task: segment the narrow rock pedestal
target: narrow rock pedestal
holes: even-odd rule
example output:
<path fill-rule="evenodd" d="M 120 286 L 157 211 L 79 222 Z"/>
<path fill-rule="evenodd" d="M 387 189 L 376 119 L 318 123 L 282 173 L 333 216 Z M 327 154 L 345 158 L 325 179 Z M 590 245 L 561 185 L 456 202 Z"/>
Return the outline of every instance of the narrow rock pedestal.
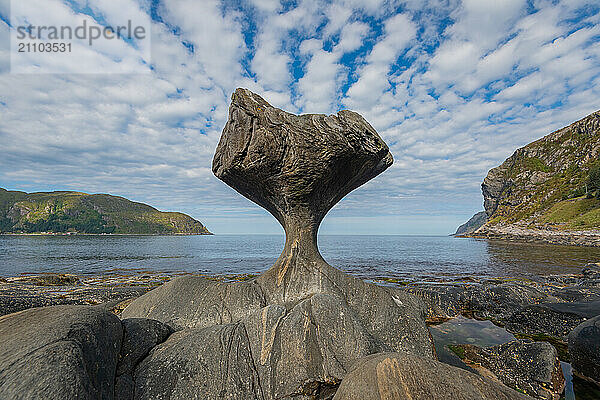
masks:
<path fill-rule="evenodd" d="M 179 331 L 153 349 L 134 371 L 135 399 L 167 398 L 244 399 L 331 399 L 351 367 L 363 357 L 382 352 L 403 352 L 436 363 L 432 341 L 425 323 L 425 305 L 417 297 L 397 289 L 380 287 L 352 277 L 330 266 L 320 254 L 317 245 L 318 228 L 326 213 L 347 194 L 387 169 L 394 162 L 387 145 L 361 116 L 351 111 L 341 111 L 336 115 L 294 115 L 273 107 L 259 96 L 245 89 L 237 89 L 233 95 L 228 119 L 213 161 L 213 171 L 217 177 L 251 200 L 268 210 L 283 226 L 287 237 L 283 252 L 271 268 L 253 281 L 234 284 L 219 283 L 196 277 L 187 277 L 174 280 L 133 301 L 122 313 L 125 318 L 148 318 L 160 321 Z M 515 391 L 511 399 L 523 398 Z"/>

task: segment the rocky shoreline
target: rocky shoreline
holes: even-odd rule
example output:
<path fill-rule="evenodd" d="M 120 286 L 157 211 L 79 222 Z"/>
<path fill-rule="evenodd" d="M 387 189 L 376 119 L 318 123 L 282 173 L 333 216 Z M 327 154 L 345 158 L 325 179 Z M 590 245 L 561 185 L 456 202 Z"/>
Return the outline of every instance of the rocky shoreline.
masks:
<path fill-rule="evenodd" d="M 211 278 L 186 274 L 175 278 L 145 272 L 140 276 L 123 276 L 116 271 L 108 277 L 82 278 L 70 275 L 41 275 L 5 279 L 0 285 L 0 331 L 0 398 L 8 400 L 27 398 L 148 400 L 152 399 L 357 400 L 524 400 L 530 399 L 559 400 L 564 384 L 558 358 L 568 356 L 579 373 L 599 383 L 600 342 L 594 317 L 600 314 L 600 269 L 590 264 L 580 275 L 547 277 L 539 282 L 506 279 L 457 281 L 384 286 L 360 280 L 327 264 L 317 248 L 317 231 L 324 216 L 341 198 L 390 167 L 394 161 L 387 145 L 360 115 L 346 110 L 334 115 L 294 115 L 272 107 L 259 96 L 242 88 L 234 92 L 227 122 L 213 160 L 212 173 L 243 195 L 268 210 L 284 228 L 287 237 L 282 254 L 272 266 L 259 276 Z M 537 345 L 525 340 L 495 349 L 469 349 L 480 358 L 481 370 L 470 371 L 439 362 L 434 341 L 427 324 L 441 321 L 465 314 L 504 325 L 510 331 L 535 339 L 550 338 L 567 346 L 566 354 L 549 345 Z M 509 364 L 518 355 L 520 362 L 516 369 Z"/>
<path fill-rule="evenodd" d="M 480 238 L 482 239 L 503 240 L 532 243 L 541 243 L 557 245 L 577 246 L 600 247 L 600 231 L 595 230 L 589 231 L 570 231 L 543 229 L 532 229 L 512 225 L 490 226 L 486 226 L 470 234 L 456 235 L 460 237 Z"/>
<path fill-rule="evenodd" d="M 576 375 L 590 381 L 600 389 L 599 377 L 600 360 L 590 360 L 590 346 L 600 346 L 600 264 L 589 264 L 580 274 L 554 275 L 533 280 L 516 278 L 479 279 L 471 277 L 460 280 L 404 283 L 398 287 L 398 292 L 414 295 L 423 301 L 425 319 L 430 326 L 461 316 L 483 320 L 488 320 L 514 334 L 520 340 L 489 348 L 481 348 L 465 343 L 452 349 L 475 373 L 539 399 L 558 399 L 565 385 L 558 360 L 574 363 Z M 0 326 L 3 315 L 39 307 L 55 306 L 94 305 L 122 318 L 132 335 L 140 335 L 136 340 L 147 341 L 148 332 L 161 332 L 153 343 L 152 347 L 161 343 L 173 334 L 172 324 L 165 325 L 145 320 L 128 319 L 121 313 L 132 301 L 172 280 L 198 278 L 217 283 L 249 282 L 256 277 L 252 275 L 197 276 L 186 273 L 162 273 L 142 271 L 133 274 L 129 271 L 113 271 L 101 276 L 81 276 L 51 273 L 0 278 Z M 118 390 L 131 391 L 129 379 L 122 378 L 116 383 Z M 389 354 L 389 362 L 412 362 L 397 354 Z M 338 390 L 339 382 L 331 387 L 332 396 Z M 340 385 L 341 393 L 357 389 L 349 389 Z M 135 361 L 129 360 L 131 370 L 135 369 Z M 389 287 L 391 283 L 385 279 L 381 282 Z M 362 374 L 355 379 L 368 379 Z M 588 326 L 592 326 L 592 340 Z M 152 327 L 144 325 L 149 323 L 157 325 Z"/>

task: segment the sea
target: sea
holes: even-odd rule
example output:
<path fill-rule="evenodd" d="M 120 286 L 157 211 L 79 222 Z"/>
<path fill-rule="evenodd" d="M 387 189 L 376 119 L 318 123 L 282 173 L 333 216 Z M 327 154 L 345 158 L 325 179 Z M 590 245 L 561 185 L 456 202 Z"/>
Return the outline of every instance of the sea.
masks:
<path fill-rule="evenodd" d="M 150 236 L 88 235 L 56 236 L 51 235 L 29 236 L 0 235 L 0 277 L 10 277 L 33 273 L 54 272 L 94 276 L 114 273 L 129 274 L 159 273 L 163 274 L 198 273 L 207 275 L 258 274 L 268 269 L 281 253 L 285 239 L 283 235 Z M 319 247 L 323 256 L 331 265 L 363 279 L 375 281 L 430 282 L 469 278 L 488 278 L 509 277 L 534 279 L 548 275 L 578 273 L 587 263 L 600 262 L 600 248 L 562 246 L 440 236 L 321 235 L 318 239 Z M 446 346 L 451 343 L 472 343 L 482 346 L 490 346 L 515 339 L 511 334 L 487 321 L 476 321 L 460 317 L 430 328 L 440 360 L 449 364 L 468 369 Z M 573 377 L 570 364 L 561 361 L 566 382 L 563 400 L 578 400 L 598 398 L 598 391 L 583 381 Z"/>
<path fill-rule="evenodd" d="M 285 240 L 283 235 L 151 236 L 85 235 L 59 236 L 16 236 L 0 235 L 0 276 L 7 277 L 30 273 L 53 272 L 83 275 L 101 275 L 114 270 L 133 274 L 142 271 L 167 273 L 238 274 L 258 274 L 269 268 L 281 253 Z M 366 280 L 387 278 L 410 282 L 417 281 L 460 279 L 467 277 L 515 277 L 532 278 L 554 274 L 578 273 L 586 263 L 600 262 L 600 248 L 590 248 L 523 243 L 443 236 L 343 235 L 319 235 L 318 242 L 323 257 L 333 266 Z"/>

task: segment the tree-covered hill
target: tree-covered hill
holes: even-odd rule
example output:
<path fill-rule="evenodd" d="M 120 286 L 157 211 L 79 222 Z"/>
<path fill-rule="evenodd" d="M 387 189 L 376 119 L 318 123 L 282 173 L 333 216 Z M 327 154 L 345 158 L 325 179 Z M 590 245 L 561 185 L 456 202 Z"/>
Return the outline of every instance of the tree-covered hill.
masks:
<path fill-rule="evenodd" d="M 0 188 L 0 233 L 6 233 L 75 232 L 93 234 L 109 233 L 120 234 L 211 234 L 203 224 L 187 215 L 175 212 L 162 212 L 148 205 L 131 201 L 121 197 L 104 194 L 89 194 L 78 192 L 50 192 L 28 193 L 17 191 L 10 191 Z"/>

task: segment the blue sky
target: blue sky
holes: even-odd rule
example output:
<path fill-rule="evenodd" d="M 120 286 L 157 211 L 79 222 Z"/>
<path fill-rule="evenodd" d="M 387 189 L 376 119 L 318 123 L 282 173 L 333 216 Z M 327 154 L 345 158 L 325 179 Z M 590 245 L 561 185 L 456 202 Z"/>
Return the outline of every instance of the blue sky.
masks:
<path fill-rule="evenodd" d="M 260 0 L 237 1 L 189 0 L 45 0 L 18 17 L 38 24 L 68 22 L 81 13 L 102 26 L 125 16 L 147 17 L 152 26 L 152 42 L 127 41 L 112 49 L 94 48 L 74 60 L 62 63 L 64 74 L 10 74 L 9 39 L 12 17 L 8 0 L 0 2 L 0 56 L 0 187 L 30 191 L 71 190 L 117 194 L 167 210 L 183 211 L 197 218 L 217 233 L 281 233 L 274 218 L 217 180 L 210 171 L 212 157 L 226 118 L 229 98 L 235 87 L 246 87 L 262 95 L 274 105 L 295 113 L 334 113 L 343 108 L 360 112 L 389 144 L 396 162 L 388 171 L 346 197 L 325 219 L 321 233 L 448 234 L 482 207 L 480 184 L 489 169 L 501 163 L 517 148 L 600 109 L 600 3 L 596 0 L 547 1 L 543 0 L 300 0 L 294 1 Z M 100 64 L 110 66 L 135 65 L 146 72 L 131 74 L 80 74 L 78 70 Z M 151 46 L 150 57 L 143 47 Z"/>

